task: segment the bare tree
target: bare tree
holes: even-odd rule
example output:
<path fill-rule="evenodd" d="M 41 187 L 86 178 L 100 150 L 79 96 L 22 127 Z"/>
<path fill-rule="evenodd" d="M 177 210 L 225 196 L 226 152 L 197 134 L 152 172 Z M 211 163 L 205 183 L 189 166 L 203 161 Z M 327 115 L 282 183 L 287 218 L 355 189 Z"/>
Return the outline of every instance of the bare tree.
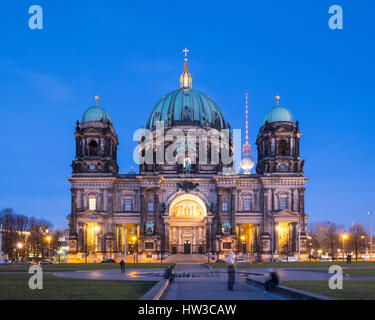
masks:
<path fill-rule="evenodd" d="M 311 246 L 316 252 L 320 249 L 328 252 L 332 259 L 335 260 L 336 256 L 337 249 L 339 248 L 340 242 L 340 233 L 344 230 L 343 226 L 334 223 L 329 221 L 324 222 L 318 222 L 309 226 L 308 233 L 311 237 Z"/>
<path fill-rule="evenodd" d="M 359 224 L 354 222 L 350 228 L 349 229 L 349 233 L 350 237 L 348 243 L 350 248 L 355 251 L 356 261 L 358 261 L 358 252 L 366 247 L 366 242 L 367 234 L 365 228 L 362 224 Z"/>
<path fill-rule="evenodd" d="M 2 237 L 3 243 L 2 248 L 3 252 L 9 256 L 9 258 L 14 259 L 18 257 L 24 257 L 32 255 L 35 257 L 43 256 L 43 250 L 46 245 L 44 237 L 45 231 L 53 225 L 49 222 L 44 220 L 39 220 L 34 218 L 30 218 L 24 215 L 18 214 L 11 208 L 6 208 L 0 211 L 0 223 L 3 227 Z M 22 247 L 18 248 L 16 243 L 21 243 Z"/>

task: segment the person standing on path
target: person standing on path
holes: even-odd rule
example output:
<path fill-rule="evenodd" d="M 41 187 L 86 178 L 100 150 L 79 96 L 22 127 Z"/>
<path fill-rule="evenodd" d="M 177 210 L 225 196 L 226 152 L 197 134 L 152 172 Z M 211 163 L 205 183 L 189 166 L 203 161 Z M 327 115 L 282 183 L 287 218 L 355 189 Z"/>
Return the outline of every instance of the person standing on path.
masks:
<path fill-rule="evenodd" d="M 120 267 L 121 273 L 125 273 L 125 263 L 123 259 L 122 259 L 119 264 L 120 264 Z"/>
<path fill-rule="evenodd" d="M 228 289 L 229 291 L 233 291 L 233 287 L 235 282 L 235 258 L 235 253 L 231 251 L 228 254 L 226 262 L 227 263 L 228 281 Z"/>

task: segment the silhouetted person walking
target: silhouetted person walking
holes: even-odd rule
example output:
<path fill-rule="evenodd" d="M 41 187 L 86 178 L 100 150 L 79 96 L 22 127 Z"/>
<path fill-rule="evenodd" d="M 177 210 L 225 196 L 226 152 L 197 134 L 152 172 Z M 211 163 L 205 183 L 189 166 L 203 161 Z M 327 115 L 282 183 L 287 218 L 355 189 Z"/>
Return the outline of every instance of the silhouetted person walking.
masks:
<path fill-rule="evenodd" d="M 348 253 L 347 256 L 347 264 L 351 264 L 352 257 L 351 253 Z"/>
<path fill-rule="evenodd" d="M 125 273 L 125 263 L 123 259 L 122 259 L 119 264 L 120 264 L 120 267 L 121 273 Z"/>
<path fill-rule="evenodd" d="M 228 254 L 227 260 L 226 261 L 227 265 L 228 279 L 228 289 L 229 291 L 233 291 L 233 287 L 235 282 L 235 262 L 234 258 L 235 256 L 234 252 L 230 251 Z"/>
<path fill-rule="evenodd" d="M 174 282 L 173 267 L 171 266 L 167 268 L 165 272 L 164 277 L 165 279 L 169 279 L 169 282 L 172 283 Z"/>

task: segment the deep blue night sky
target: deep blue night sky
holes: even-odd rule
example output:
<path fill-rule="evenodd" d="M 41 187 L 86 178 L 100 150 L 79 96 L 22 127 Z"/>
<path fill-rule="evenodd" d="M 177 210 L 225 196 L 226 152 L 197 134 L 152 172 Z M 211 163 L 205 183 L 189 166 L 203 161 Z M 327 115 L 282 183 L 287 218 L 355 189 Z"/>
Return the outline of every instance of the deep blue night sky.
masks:
<path fill-rule="evenodd" d="M 216 1 L 80 1 L 7 1 L 2 4 L 0 65 L 1 157 L 0 208 L 12 207 L 19 213 L 47 218 L 57 226 L 66 225 L 70 206 L 69 182 L 64 178 L 70 176 L 75 146 L 73 134 L 76 122 L 87 107 L 94 104 L 94 94 L 99 93 L 102 105 L 112 117 L 120 141 L 118 156 L 121 174 L 128 172 L 133 164 L 132 153 L 137 143 L 132 141 L 133 132 L 144 124 L 150 111 L 159 98 L 178 87 L 183 65 L 183 47 L 190 48 L 189 69 L 193 79 L 193 87 L 209 95 L 219 106 L 233 128 L 244 128 L 244 92 L 249 94 L 249 133 L 254 157 L 256 156 L 255 139 L 264 115 L 273 105 L 273 95 L 280 93 L 280 104 L 288 107 L 299 121 L 302 133 L 301 154 L 305 160 L 305 174 L 311 178 L 306 185 L 306 212 L 313 221 L 329 220 L 349 226 L 354 220 L 368 224 L 367 210 L 374 210 L 374 165 L 375 149 L 373 125 L 375 116 L 374 97 L 374 25 L 375 3 L 371 1 L 241 1 L 220 3 Z M 28 7 L 34 4 L 42 5 L 44 13 L 44 30 L 28 29 Z M 344 29 L 332 31 L 328 26 L 328 8 L 335 4 L 342 5 L 344 13 Z"/>

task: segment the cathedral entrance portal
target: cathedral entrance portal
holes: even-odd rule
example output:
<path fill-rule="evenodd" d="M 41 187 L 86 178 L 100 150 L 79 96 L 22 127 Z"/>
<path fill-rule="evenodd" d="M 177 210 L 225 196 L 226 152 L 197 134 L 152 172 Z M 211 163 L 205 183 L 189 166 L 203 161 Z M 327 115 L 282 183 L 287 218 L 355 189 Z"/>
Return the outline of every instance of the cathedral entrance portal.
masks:
<path fill-rule="evenodd" d="M 181 195 L 171 202 L 169 216 L 169 251 L 173 254 L 201 254 L 205 253 L 206 243 L 206 207 L 203 201 L 197 196 L 190 194 Z"/>
<path fill-rule="evenodd" d="M 189 240 L 185 240 L 184 245 L 184 254 L 190 254 L 191 252 L 191 245 Z"/>

